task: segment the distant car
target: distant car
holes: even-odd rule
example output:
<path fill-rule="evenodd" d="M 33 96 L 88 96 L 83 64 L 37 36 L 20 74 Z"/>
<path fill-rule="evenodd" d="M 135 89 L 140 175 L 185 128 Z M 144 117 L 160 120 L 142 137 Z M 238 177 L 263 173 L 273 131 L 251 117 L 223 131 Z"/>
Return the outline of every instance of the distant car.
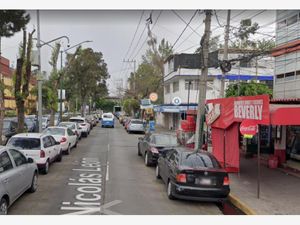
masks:
<path fill-rule="evenodd" d="M 50 135 L 54 137 L 56 142 L 59 142 L 62 150 L 64 152 L 68 155 L 71 153 L 71 150 L 74 146 L 75 148 L 77 147 L 77 143 L 78 141 L 77 136 L 70 128 L 66 127 L 62 127 L 52 126 L 54 127 L 49 127 L 44 130 L 43 133 L 43 134 L 48 135 Z"/>
<path fill-rule="evenodd" d="M 42 129 L 44 129 L 48 127 L 49 126 L 49 122 L 50 122 L 48 117 L 42 117 Z"/>
<path fill-rule="evenodd" d="M 191 152 L 191 151 L 185 148 L 178 147 L 169 150 L 160 155 L 156 168 L 156 178 L 162 178 L 167 187 L 167 194 L 170 200 L 176 198 L 181 199 L 203 201 L 211 201 L 216 202 L 225 200 L 229 194 L 230 190 L 229 183 L 229 177 L 227 173 L 220 165 L 213 155 L 206 151 Z"/>
<path fill-rule="evenodd" d="M 38 128 L 37 123 L 35 119 L 36 118 L 30 117 L 25 117 L 25 122 L 27 126 L 28 132 L 38 132 Z"/>
<path fill-rule="evenodd" d="M 85 118 L 78 116 L 76 117 L 72 117 L 68 120 L 71 122 L 77 122 L 79 126 L 80 128 L 81 126 L 82 131 L 82 135 L 83 137 L 87 137 L 90 133 L 91 127 L 87 120 Z"/>
<path fill-rule="evenodd" d="M 127 128 L 127 132 L 129 133 L 136 132 L 145 133 L 145 129 L 144 125 L 143 120 L 137 119 L 132 119 L 129 123 Z"/>
<path fill-rule="evenodd" d="M 54 121 L 54 126 L 57 126 L 60 122 L 60 118 L 59 114 L 55 114 Z"/>
<path fill-rule="evenodd" d="M 8 213 L 8 209 L 24 192 L 28 191 L 32 193 L 36 191 L 37 189 L 38 170 L 37 166 L 32 158 L 27 158 L 19 151 L 14 149 L 10 149 L 6 147 L 1 147 L 0 150 L 0 215 L 5 215 Z"/>
<path fill-rule="evenodd" d="M 3 124 L 2 137 L 3 145 L 5 145 L 10 138 L 14 135 L 17 134 L 17 126 L 18 126 L 17 122 L 11 119 L 5 119 L 3 120 Z"/>
<path fill-rule="evenodd" d="M 179 146 L 179 144 L 176 136 L 172 134 L 152 133 L 147 133 L 144 137 L 140 137 L 139 139 L 138 146 L 138 155 L 144 157 L 146 167 L 147 166 L 154 165 L 157 163 L 157 159 L 159 158 L 159 154 L 163 152 L 165 148 L 170 148 Z"/>
<path fill-rule="evenodd" d="M 37 165 L 40 170 L 46 175 L 49 171 L 49 167 L 51 163 L 56 161 L 60 162 L 62 159 L 62 150 L 60 146 L 60 142 L 56 142 L 53 136 L 49 135 L 45 135 L 40 133 L 22 133 L 13 136 L 8 142 L 6 146 L 16 149 L 20 151 L 27 157 L 33 158 Z"/>
<path fill-rule="evenodd" d="M 111 113 L 104 113 L 102 114 L 101 127 L 110 127 L 114 128 L 114 121 L 115 123 L 114 115 Z"/>
<path fill-rule="evenodd" d="M 78 123 L 74 122 L 62 122 L 58 124 L 58 126 L 63 127 L 67 127 L 71 129 L 77 136 L 77 138 L 79 141 L 82 137 L 82 129 L 83 128 L 79 127 Z"/>

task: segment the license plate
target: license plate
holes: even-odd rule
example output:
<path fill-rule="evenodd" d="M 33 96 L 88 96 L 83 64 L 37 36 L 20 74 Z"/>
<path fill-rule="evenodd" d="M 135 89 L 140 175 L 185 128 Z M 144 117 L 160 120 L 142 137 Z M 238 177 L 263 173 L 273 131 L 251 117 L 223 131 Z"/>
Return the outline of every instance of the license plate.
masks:
<path fill-rule="evenodd" d="M 212 184 L 212 180 L 208 178 L 196 178 L 195 182 L 196 184 L 205 185 L 211 185 Z"/>

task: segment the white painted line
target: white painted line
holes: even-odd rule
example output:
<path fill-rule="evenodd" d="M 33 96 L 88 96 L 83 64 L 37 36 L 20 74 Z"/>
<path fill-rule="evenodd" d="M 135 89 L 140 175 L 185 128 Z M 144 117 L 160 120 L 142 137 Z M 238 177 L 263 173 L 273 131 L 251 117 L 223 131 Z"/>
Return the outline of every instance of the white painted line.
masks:
<path fill-rule="evenodd" d="M 62 202 L 63 205 L 70 205 L 72 203 L 68 202 Z"/>
<path fill-rule="evenodd" d="M 69 178 L 70 181 L 75 181 L 75 179 L 73 178 Z"/>
<path fill-rule="evenodd" d="M 106 181 L 110 180 L 109 179 L 109 163 L 107 160 L 106 174 Z"/>

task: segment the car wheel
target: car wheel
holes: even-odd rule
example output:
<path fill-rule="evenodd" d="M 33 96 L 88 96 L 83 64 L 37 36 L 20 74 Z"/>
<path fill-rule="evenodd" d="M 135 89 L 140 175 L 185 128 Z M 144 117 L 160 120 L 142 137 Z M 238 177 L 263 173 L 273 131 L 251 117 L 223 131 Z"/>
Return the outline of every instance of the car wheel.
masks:
<path fill-rule="evenodd" d="M 151 164 L 150 160 L 148 154 L 149 156 L 148 152 L 145 152 L 145 164 L 146 166 L 150 166 Z"/>
<path fill-rule="evenodd" d="M 0 215 L 7 215 L 8 211 L 8 203 L 6 199 L 2 198 L 0 202 Z"/>
<path fill-rule="evenodd" d="M 68 148 L 66 153 L 68 156 L 71 152 L 71 148 L 69 143 Z"/>
<path fill-rule="evenodd" d="M 176 199 L 175 198 L 173 193 L 174 187 L 173 189 L 173 185 L 170 180 L 169 182 L 168 180 L 167 192 L 168 198 L 172 200 Z"/>
<path fill-rule="evenodd" d="M 140 144 L 138 142 L 138 156 L 141 156 L 142 155 L 140 151 Z"/>
<path fill-rule="evenodd" d="M 156 177 L 157 179 L 161 179 L 160 172 L 160 170 L 158 164 L 156 166 Z"/>
<path fill-rule="evenodd" d="M 35 172 L 32 179 L 31 187 L 29 188 L 29 192 L 32 193 L 33 193 L 37 190 L 38 182 L 37 184 L 38 178 L 37 173 Z"/>
<path fill-rule="evenodd" d="M 49 161 L 47 161 L 45 165 L 43 170 L 43 174 L 48 174 L 49 170 Z"/>
<path fill-rule="evenodd" d="M 57 162 L 61 162 L 62 160 L 62 150 L 60 150 L 60 152 L 57 158 Z"/>

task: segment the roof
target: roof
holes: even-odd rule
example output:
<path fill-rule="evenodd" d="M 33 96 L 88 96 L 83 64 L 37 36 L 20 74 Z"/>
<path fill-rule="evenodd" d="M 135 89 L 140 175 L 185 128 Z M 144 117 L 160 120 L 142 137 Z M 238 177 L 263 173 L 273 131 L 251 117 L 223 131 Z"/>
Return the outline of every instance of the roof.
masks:
<path fill-rule="evenodd" d="M 72 119 L 78 119 L 85 120 L 85 118 L 80 116 L 74 116 L 76 117 L 71 117 L 70 120 Z M 71 122 L 72 121 L 70 121 L 70 122 Z"/>
<path fill-rule="evenodd" d="M 57 129 L 55 128 L 61 129 L 65 129 L 63 130 L 69 129 L 67 127 L 59 126 L 51 126 L 46 128 L 47 129 Z"/>
<path fill-rule="evenodd" d="M 300 104 L 270 104 L 270 123 L 273 125 L 300 125 Z"/>
<path fill-rule="evenodd" d="M 45 135 L 42 133 L 20 133 L 13 136 L 14 137 L 21 137 L 36 138 L 40 138 Z"/>

